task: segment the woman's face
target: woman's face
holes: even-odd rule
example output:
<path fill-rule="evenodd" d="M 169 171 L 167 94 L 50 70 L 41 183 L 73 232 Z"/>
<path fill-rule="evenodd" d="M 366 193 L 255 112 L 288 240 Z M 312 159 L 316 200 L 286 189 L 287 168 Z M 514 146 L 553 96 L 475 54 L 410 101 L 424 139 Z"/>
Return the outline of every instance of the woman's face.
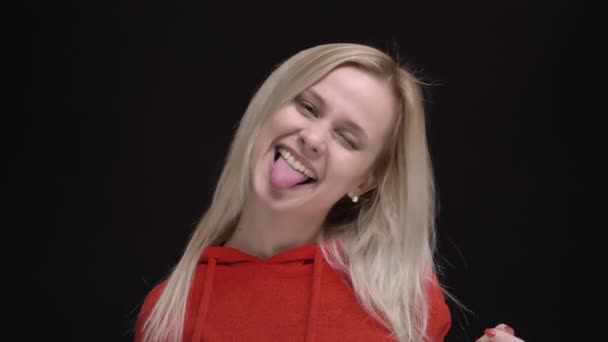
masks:
<path fill-rule="evenodd" d="M 253 190 L 258 199 L 274 210 L 309 215 L 326 214 L 336 202 L 346 195 L 361 195 L 375 183 L 372 177 L 373 164 L 382 149 L 393 122 L 395 101 L 388 84 L 375 76 L 355 67 L 345 66 L 336 69 L 314 85 L 300 94 L 292 101 L 271 114 L 261 127 L 251 155 L 251 175 Z"/>

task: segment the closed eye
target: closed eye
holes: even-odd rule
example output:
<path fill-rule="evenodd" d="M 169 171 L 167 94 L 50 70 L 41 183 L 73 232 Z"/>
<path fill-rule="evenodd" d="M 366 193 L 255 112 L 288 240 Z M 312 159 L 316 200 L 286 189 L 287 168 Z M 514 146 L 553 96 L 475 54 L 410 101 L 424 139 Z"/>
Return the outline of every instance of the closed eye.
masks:
<path fill-rule="evenodd" d="M 358 149 L 357 145 L 354 143 L 352 139 L 350 139 L 348 135 L 340 132 L 338 135 L 340 138 L 350 149 L 354 149 L 354 150 Z"/>

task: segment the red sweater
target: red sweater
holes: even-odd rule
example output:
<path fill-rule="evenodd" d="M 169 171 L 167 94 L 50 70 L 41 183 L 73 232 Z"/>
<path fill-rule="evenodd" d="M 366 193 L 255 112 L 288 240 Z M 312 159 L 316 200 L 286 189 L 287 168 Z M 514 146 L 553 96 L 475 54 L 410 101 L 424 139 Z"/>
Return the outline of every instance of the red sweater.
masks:
<path fill-rule="evenodd" d="M 224 342 L 229 341 L 278 341 L 333 342 L 337 341 L 394 342 L 395 338 L 389 336 L 391 332 L 370 316 L 357 301 L 353 291 L 338 273 L 327 264 L 317 244 L 312 243 L 281 252 L 267 259 L 262 259 L 230 247 L 208 246 L 201 255 L 188 301 L 184 332 L 184 341 Z M 436 282 L 432 282 L 428 289 L 430 308 L 430 317 L 428 332 L 431 342 L 442 341 L 451 326 L 451 316 L 441 291 Z M 136 327 L 135 341 L 140 342 L 142 338 L 142 327 L 165 285 L 164 281 L 155 287 L 148 295 L 139 314 Z"/>

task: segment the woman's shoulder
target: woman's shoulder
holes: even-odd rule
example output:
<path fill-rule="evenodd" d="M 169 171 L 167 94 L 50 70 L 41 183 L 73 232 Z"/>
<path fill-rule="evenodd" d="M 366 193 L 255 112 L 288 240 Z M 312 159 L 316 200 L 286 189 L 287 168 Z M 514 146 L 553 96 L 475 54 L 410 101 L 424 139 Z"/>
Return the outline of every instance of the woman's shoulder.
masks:
<path fill-rule="evenodd" d="M 157 301 L 166 286 L 167 282 L 165 279 L 153 287 L 152 288 L 146 295 L 144 301 L 142 305 L 142 311 L 147 308 L 152 308 Z"/>
<path fill-rule="evenodd" d="M 142 336 L 143 328 L 146 321 L 150 315 L 155 305 L 163 291 L 166 286 L 166 281 L 162 281 L 156 285 L 146 294 L 142 305 L 137 316 L 135 335 L 135 341 L 142 341 Z"/>
<path fill-rule="evenodd" d="M 443 341 L 448 332 L 451 327 L 451 314 L 445 298 L 444 292 L 435 273 L 430 271 L 429 274 L 426 288 L 428 308 L 429 308 L 429 317 L 427 331 L 430 341 Z"/>

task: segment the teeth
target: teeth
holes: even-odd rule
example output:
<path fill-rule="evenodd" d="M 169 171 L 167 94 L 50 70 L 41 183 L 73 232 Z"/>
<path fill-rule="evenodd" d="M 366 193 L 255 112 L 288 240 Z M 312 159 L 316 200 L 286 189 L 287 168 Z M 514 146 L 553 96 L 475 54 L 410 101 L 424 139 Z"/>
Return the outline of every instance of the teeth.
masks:
<path fill-rule="evenodd" d="M 294 169 L 303 173 L 307 176 L 311 178 L 316 179 L 316 177 L 312 171 L 305 166 L 300 162 L 295 159 L 290 153 L 290 152 L 283 148 L 279 148 L 279 152 L 281 155 L 288 163 Z"/>

